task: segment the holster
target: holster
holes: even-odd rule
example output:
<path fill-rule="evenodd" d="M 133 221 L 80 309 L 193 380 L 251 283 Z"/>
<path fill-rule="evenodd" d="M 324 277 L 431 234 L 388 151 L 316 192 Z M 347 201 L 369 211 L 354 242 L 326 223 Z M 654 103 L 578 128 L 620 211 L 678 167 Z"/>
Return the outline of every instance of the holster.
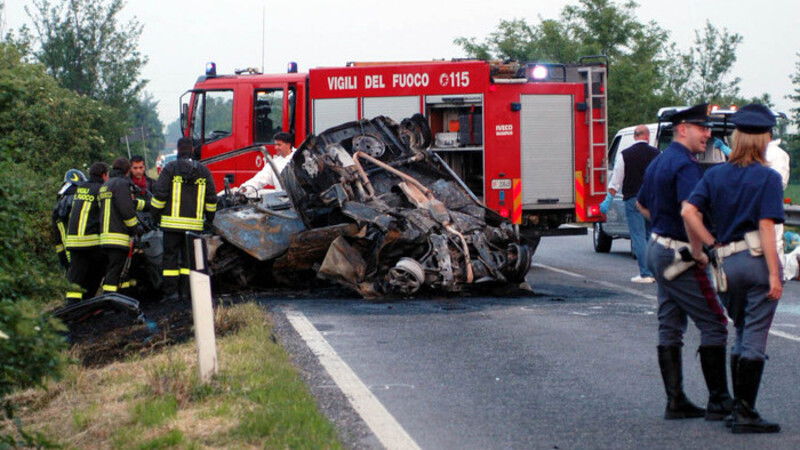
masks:
<path fill-rule="evenodd" d="M 710 249 L 704 248 L 704 250 L 709 259 L 711 272 L 717 292 L 723 293 L 727 291 L 728 286 L 727 281 L 727 277 L 723 268 L 723 256 L 718 251 L 718 249 L 712 248 Z"/>
<path fill-rule="evenodd" d="M 676 278 L 690 268 L 696 264 L 687 246 L 677 250 L 673 249 L 674 254 L 674 258 L 671 264 L 666 267 L 663 272 L 663 275 L 666 280 L 670 281 Z"/>

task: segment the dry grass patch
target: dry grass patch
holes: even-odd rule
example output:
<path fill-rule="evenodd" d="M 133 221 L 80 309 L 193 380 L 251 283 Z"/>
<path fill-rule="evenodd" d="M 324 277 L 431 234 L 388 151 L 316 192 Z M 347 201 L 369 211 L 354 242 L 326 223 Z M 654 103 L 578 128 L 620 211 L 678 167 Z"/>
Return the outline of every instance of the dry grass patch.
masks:
<path fill-rule="evenodd" d="M 42 432 L 51 440 L 67 448 L 243 448 L 258 447 L 281 448 L 341 448 L 334 428 L 318 411 L 313 399 L 301 381 L 283 349 L 276 342 L 267 316 L 259 306 L 251 303 L 217 309 L 215 321 L 221 337 L 217 342 L 221 372 L 208 384 L 199 383 L 196 367 L 196 351 L 193 341 L 170 347 L 163 352 L 95 368 L 72 365 L 62 381 L 50 385 L 47 390 L 30 390 L 16 395 L 13 401 L 21 407 L 17 413 L 28 430 Z M 10 424 L 0 424 L 6 432 Z"/>

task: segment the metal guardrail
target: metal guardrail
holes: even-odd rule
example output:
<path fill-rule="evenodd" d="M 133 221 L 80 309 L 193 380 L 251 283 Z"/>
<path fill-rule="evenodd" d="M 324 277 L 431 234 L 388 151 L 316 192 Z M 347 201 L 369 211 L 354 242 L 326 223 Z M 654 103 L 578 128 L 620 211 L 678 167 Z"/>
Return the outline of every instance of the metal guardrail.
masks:
<path fill-rule="evenodd" d="M 784 205 L 785 215 L 785 225 L 796 226 L 800 226 L 800 205 Z"/>

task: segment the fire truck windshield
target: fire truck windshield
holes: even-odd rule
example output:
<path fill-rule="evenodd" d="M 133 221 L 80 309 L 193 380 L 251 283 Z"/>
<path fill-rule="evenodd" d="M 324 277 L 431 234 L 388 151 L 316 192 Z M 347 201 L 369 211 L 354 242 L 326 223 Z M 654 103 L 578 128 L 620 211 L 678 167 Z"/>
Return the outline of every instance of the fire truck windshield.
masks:
<path fill-rule="evenodd" d="M 233 112 L 233 91 L 229 90 L 224 90 L 220 91 L 213 91 L 199 92 L 194 95 L 194 102 L 192 110 L 192 135 L 193 139 L 203 142 L 208 142 L 223 138 L 231 135 L 232 130 Z"/>

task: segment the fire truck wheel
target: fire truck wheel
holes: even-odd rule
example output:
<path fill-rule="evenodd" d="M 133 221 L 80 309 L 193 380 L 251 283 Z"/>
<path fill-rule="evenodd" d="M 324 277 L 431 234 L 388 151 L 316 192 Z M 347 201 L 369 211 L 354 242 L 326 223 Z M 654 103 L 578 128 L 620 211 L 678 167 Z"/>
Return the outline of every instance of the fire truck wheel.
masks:
<path fill-rule="evenodd" d="M 602 225 L 599 223 L 593 223 L 593 244 L 595 252 L 602 253 L 607 253 L 610 251 L 612 243 L 612 237 L 605 233 L 602 229 Z"/>

